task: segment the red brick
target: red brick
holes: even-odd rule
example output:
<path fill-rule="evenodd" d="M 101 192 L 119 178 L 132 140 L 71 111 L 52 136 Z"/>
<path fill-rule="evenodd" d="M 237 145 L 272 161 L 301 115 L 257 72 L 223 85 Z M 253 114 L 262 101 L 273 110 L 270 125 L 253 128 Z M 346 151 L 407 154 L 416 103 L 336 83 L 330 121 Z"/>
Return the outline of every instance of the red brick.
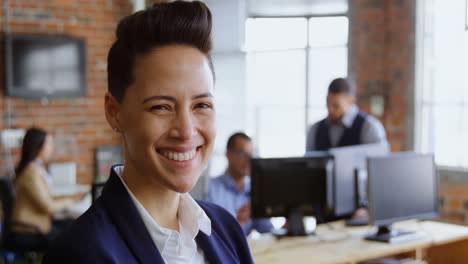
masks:
<path fill-rule="evenodd" d="M 16 127 L 25 128 L 33 125 L 42 126 L 54 134 L 58 133 L 75 138 L 77 150 L 76 154 L 65 154 L 53 158 L 57 161 L 74 161 L 78 164 L 78 182 L 85 183 L 90 183 L 94 177 L 94 149 L 100 145 L 111 145 L 119 143 L 119 138 L 110 130 L 109 126 L 105 120 L 103 108 L 103 97 L 107 89 L 107 83 L 105 70 L 98 70 L 95 65 L 99 61 L 107 62 L 107 52 L 114 38 L 114 32 L 116 24 L 121 17 L 131 12 L 130 1 L 84 0 L 79 2 L 79 9 L 76 0 L 54 0 L 48 1 L 23 0 L 19 1 L 10 1 L 10 14 L 15 10 L 21 10 L 23 14 L 29 14 L 25 17 L 18 17 L 10 16 L 9 25 L 12 32 L 19 32 L 33 34 L 63 34 L 83 38 L 87 44 L 87 77 L 88 94 L 87 98 L 67 100 L 53 100 L 47 105 L 42 105 L 40 102 L 11 98 L 12 117 L 11 124 Z M 0 115 L 4 112 L 3 54 L 0 52 Z M 39 19 L 33 15 L 44 10 L 48 12 L 48 18 L 44 20 Z M 13 151 L 13 158 L 16 163 L 19 156 L 19 149 Z M 0 129 L 4 129 L 3 118 L 0 118 Z M 0 159 L 0 166 L 4 167 L 5 160 Z M 4 9 L 0 8 L 0 18 L 3 14 Z M 4 21 L 0 20 L 0 27 Z"/>

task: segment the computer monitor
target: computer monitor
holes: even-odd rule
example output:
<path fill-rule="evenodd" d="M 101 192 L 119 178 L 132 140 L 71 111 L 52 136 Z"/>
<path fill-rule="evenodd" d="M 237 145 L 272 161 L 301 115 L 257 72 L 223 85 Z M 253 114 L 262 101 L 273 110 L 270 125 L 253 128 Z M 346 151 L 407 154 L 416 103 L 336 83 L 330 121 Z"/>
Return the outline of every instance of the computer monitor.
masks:
<path fill-rule="evenodd" d="M 392 224 L 399 221 L 411 219 L 428 219 L 438 216 L 438 177 L 432 154 L 404 153 L 397 153 L 384 157 L 373 157 L 368 159 L 368 179 L 369 213 L 370 223 L 374 225 L 378 226 L 378 233 L 369 236 L 365 239 L 386 242 L 391 242 L 403 239 L 409 232 L 401 232 L 391 229 Z"/>
<path fill-rule="evenodd" d="M 328 154 L 323 156 L 287 158 L 273 158 L 263 159 L 253 158 L 251 164 L 251 214 L 253 218 L 274 217 L 288 217 L 288 231 L 283 233 L 289 235 L 306 235 L 303 220 L 303 216 L 307 215 L 316 217 L 318 222 L 330 209 L 327 203 L 327 173 L 331 173 L 331 158 Z"/>
<path fill-rule="evenodd" d="M 334 157 L 334 162 L 332 182 L 333 204 L 335 219 L 346 218 L 350 216 L 355 211 L 359 205 L 359 200 L 366 199 L 365 189 L 360 190 L 359 192 L 357 182 L 366 182 L 367 178 L 366 167 L 366 161 L 369 156 L 381 156 L 389 154 L 389 147 L 387 143 L 376 143 L 374 144 L 366 144 L 344 147 L 330 148 L 329 153 Z M 361 183 L 359 186 L 367 185 Z"/>

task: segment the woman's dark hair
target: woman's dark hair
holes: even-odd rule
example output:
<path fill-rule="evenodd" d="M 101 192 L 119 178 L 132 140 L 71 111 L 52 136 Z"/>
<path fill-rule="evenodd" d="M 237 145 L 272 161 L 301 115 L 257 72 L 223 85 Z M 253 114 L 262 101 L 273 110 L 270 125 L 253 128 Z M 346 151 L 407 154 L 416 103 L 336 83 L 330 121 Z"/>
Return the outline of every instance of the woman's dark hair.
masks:
<path fill-rule="evenodd" d="M 175 44 L 186 45 L 194 47 L 204 54 L 207 58 L 214 77 L 214 69 L 210 54 L 212 46 L 211 34 L 212 26 L 212 17 L 211 13 L 206 5 L 199 1 L 188 2 L 186 1 L 175 1 L 168 3 L 158 3 L 145 10 L 139 11 L 122 19 L 117 26 L 116 35 L 116 40 L 109 51 L 108 58 L 108 90 L 120 103 L 123 99 L 127 88 L 134 81 L 133 70 L 136 58 L 147 53 L 154 48 Z"/>
<path fill-rule="evenodd" d="M 19 163 L 16 169 L 16 176 L 18 177 L 22 172 L 31 162 L 35 160 L 40 153 L 43 147 L 46 140 L 47 134 L 45 130 L 38 128 L 29 128 L 24 136 L 21 153 L 21 158 Z"/>

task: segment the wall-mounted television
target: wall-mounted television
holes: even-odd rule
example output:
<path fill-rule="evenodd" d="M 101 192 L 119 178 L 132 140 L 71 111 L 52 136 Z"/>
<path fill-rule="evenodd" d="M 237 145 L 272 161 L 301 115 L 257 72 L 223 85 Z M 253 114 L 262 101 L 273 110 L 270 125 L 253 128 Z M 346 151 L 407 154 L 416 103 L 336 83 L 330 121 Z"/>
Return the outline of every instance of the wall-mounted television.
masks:
<path fill-rule="evenodd" d="M 86 95 L 86 59 L 85 44 L 84 40 L 74 38 L 66 36 L 40 35 L 8 34 L 5 38 L 5 66 L 6 94 L 7 96 L 31 99 L 54 98 L 72 98 L 81 97 Z"/>

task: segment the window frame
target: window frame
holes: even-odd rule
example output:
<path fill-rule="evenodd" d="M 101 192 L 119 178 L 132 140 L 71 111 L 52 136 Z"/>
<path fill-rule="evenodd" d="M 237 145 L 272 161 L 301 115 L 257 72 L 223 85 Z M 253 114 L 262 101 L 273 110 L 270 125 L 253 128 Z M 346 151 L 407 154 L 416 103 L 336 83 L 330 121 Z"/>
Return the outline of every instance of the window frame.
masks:
<path fill-rule="evenodd" d="M 431 111 L 441 103 L 434 102 L 433 98 L 428 99 L 424 98 L 424 92 L 433 92 L 434 86 L 424 89 L 426 76 L 433 76 L 434 70 L 430 61 L 425 55 L 429 44 L 427 38 L 433 38 L 434 32 L 427 32 L 426 25 L 428 21 L 428 17 L 426 15 L 427 8 L 434 5 L 434 0 L 417 0 L 416 5 L 415 32 L 415 63 L 414 69 L 415 75 L 413 96 L 412 100 L 414 104 L 411 110 L 413 111 L 414 123 L 409 128 L 413 130 L 409 133 L 412 137 L 410 142 L 412 143 L 414 149 L 420 152 L 424 151 L 423 145 L 428 143 L 422 141 L 423 125 L 423 112 L 426 107 Z M 460 179 L 468 177 L 468 167 L 460 166 L 437 165 L 439 176 L 446 179 L 453 179 L 456 181 L 460 181 Z M 437 154 L 431 146 L 428 150 Z M 430 19 L 429 23 L 433 23 L 434 18 L 429 18 Z M 467 15 L 466 9 L 465 12 L 465 20 Z M 429 142 L 430 145 L 435 143 L 433 142 Z"/>
<path fill-rule="evenodd" d="M 304 137 L 306 137 L 309 128 L 311 124 L 309 120 L 310 116 L 309 112 L 310 108 L 317 107 L 316 105 L 310 103 L 309 97 L 310 95 L 310 78 L 309 74 L 310 70 L 310 56 L 311 50 L 314 50 L 328 48 L 344 47 L 347 51 L 347 64 L 346 66 L 347 70 L 346 75 L 350 76 L 350 56 L 351 40 L 350 12 L 349 7 L 347 12 L 339 13 L 321 14 L 305 16 L 249 16 L 246 20 L 245 25 L 247 25 L 247 19 L 279 18 L 277 19 L 286 18 L 306 18 L 306 46 L 303 48 L 286 48 L 270 50 L 253 50 L 245 49 L 246 55 L 260 53 L 277 52 L 282 51 L 305 50 L 305 80 L 304 78 L 305 86 L 305 96 L 304 109 L 305 113 L 304 118 L 304 125 L 305 129 L 304 133 Z M 342 45 L 318 46 L 310 46 L 310 19 L 315 18 L 327 18 L 329 17 L 344 17 L 348 20 L 347 37 L 346 44 Z M 254 130 L 255 136 L 259 134 L 257 126 Z M 248 83 L 246 83 L 247 87 Z M 304 149 L 305 151 L 305 144 Z"/>

